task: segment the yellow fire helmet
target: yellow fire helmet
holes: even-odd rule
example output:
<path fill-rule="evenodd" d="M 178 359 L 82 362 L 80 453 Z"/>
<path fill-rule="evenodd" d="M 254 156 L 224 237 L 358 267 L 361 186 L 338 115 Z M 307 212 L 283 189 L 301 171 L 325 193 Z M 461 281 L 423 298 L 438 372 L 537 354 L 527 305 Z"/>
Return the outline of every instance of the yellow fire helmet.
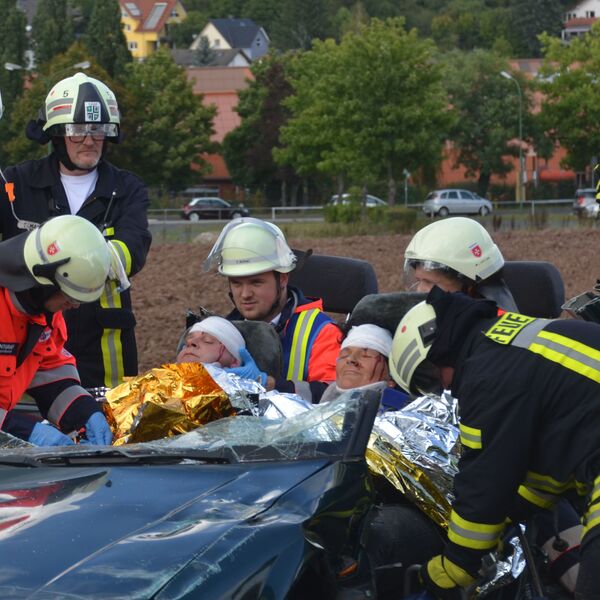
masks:
<path fill-rule="evenodd" d="M 204 270 L 208 271 L 215 263 L 218 267 L 218 272 L 228 277 L 238 277 L 249 276 L 272 271 L 287 273 L 293 270 L 296 265 L 296 256 L 288 245 L 282 231 L 274 224 L 251 217 L 242 217 L 231 221 L 224 228 L 204 263 Z"/>
<path fill-rule="evenodd" d="M 464 217 L 453 217 L 434 222 L 419 230 L 413 237 L 405 251 L 405 272 L 419 264 L 426 270 L 449 269 L 475 282 L 482 281 L 488 278 L 502 268 L 504 264 L 503 256 L 485 228 L 478 222 L 472 219 Z"/>
<path fill-rule="evenodd" d="M 86 219 L 73 215 L 65 215 L 52 218 L 28 234 L 24 244 L 24 258 L 27 268 L 37 282 L 42 285 L 55 285 L 69 298 L 82 303 L 95 301 L 101 296 L 111 267 L 111 253 L 106 241 L 98 229 Z"/>
<path fill-rule="evenodd" d="M 424 301 L 416 305 L 407 312 L 398 325 L 393 338 L 391 352 L 389 356 L 389 367 L 391 376 L 398 385 L 408 392 L 416 392 L 413 383 L 413 377 L 417 368 L 426 358 L 435 337 L 436 329 L 436 315 L 432 306 Z"/>

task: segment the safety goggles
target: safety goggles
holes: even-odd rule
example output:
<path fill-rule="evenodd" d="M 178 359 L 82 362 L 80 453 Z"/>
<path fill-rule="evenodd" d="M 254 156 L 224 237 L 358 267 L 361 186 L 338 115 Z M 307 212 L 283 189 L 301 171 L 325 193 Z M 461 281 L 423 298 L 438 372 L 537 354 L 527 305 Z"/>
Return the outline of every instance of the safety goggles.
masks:
<path fill-rule="evenodd" d="M 84 141 L 85 137 L 89 135 L 95 141 L 101 141 L 108 137 L 118 137 L 118 126 L 113 123 L 85 123 L 83 124 L 75 123 L 61 125 L 62 135 L 69 138 L 74 143 L 80 143 Z"/>

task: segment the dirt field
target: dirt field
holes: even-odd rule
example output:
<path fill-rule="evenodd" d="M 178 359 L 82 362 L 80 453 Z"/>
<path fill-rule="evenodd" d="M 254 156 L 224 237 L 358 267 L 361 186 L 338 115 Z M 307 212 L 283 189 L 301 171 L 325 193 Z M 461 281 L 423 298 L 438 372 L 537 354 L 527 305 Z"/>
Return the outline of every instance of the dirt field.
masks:
<path fill-rule="evenodd" d="M 212 240 L 208 239 L 194 244 L 157 245 L 152 248 L 145 268 L 132 281 L 134 308 L 138 323 L 137 332 L 140 368 L 144 370 L 173 358 L 178 339 L 184 327 L 186 309 L 202 306 L 225 315 L 231 309 L 225 278 L 213 273 L 202 273 L 201 266 L 212 245 Z M 506 260 L 544 260 L 552 262 L 559 268 L 565 283 L 567 298 L 591 288 L 600 276 L 600 231 L 587 229 L 570 230 L 521 231 L 498 232 L 494 237 Z M 288 240 L 293 247 L 303 250 L 312 248 L 315 253 L 354 257 L 370 261 L 376 270 L 380 292 L 400 291 L 403 252 L 410 239 L 408 235 L 377 236 L 306 240 L 296 239 Z"/>

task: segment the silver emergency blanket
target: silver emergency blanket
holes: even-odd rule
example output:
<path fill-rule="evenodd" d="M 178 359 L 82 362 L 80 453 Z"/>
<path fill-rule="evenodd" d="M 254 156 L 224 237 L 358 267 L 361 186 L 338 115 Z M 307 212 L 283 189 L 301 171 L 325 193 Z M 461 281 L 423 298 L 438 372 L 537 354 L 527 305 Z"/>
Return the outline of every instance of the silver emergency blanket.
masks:
<path fill-rule="evenodd" d="M 452 488 L 454 477 L 458 471 L 458 462 L 460 454 L 459 436 L 458 401 L 445 391 L 441 396 L 431 394 L 418 398 L 400 410 L 383 412 L 376 418 L 366 458 L 373 473 L 383 476 L 399 491 L 435 522 L 446 528 L 453 497 Z M 505 542 L 505 553 L 508 557 L 495 560 L 496 573 L 491 579 L 476 589 L 476 597 L 482 598 L 515 580 L 525 568 L 525 561 L 517 536 Z"/>
<path fill-rule="evenodd" d="M 370 468 L 376 474 L 383 475 L 399 491 L 414 503 L 440 526 L 446 527 L 452 500 L 452 482 L 456 473 L 459 455 L 458 444 L 458 403 L 449 393 L 438 395 L 428 395 L 418 398 L 399 411 L 386 411 L 376 418 L 367 455 Z"/>

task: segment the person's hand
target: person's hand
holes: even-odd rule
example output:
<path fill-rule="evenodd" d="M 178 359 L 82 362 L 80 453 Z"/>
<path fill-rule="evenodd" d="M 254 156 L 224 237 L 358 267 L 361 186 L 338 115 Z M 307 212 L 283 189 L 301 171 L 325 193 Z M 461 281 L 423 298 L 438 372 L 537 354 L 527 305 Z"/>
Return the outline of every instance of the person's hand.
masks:
<path fill-rule="evenodd" d="M 240 357 L 242 361 L 241 365 L 237 367 L 231 367 L 224 369 L 228 372 L 236 374 L 241 378 L 255 380 L 265 386 L 267 382 L 267 374 L 259 369 L 251 355 L 246 348 L 240 348 Z"/>
<path fill-rule="evenodd" d="M 86 435 L 88 443 L 95 445 L 110 445 L 112 441 L 113 437 L 112 433 L 104 415 L 102 412 L 94 412 L 89 418 L 85 425 Z"/>
<path fill-rule="evenodd" d="M 421 567 L 419 575 L 427 591 L 431 593 L 434 597 L 440 600 L 461 600 L 462 596 L 461 588 L 469 585 L 475 580 L 466 571 L 442 555 L 438 555 L 433 558 L 426 564 Z"/>
<path fill-rule="evenodd" d="M 74 445 L 74 442 L 70 438 L 55 427 L 49 424 L 38 422 L 35 425 L 29 437 L 28 441 L 37 446 L 59 446 Z"/>

